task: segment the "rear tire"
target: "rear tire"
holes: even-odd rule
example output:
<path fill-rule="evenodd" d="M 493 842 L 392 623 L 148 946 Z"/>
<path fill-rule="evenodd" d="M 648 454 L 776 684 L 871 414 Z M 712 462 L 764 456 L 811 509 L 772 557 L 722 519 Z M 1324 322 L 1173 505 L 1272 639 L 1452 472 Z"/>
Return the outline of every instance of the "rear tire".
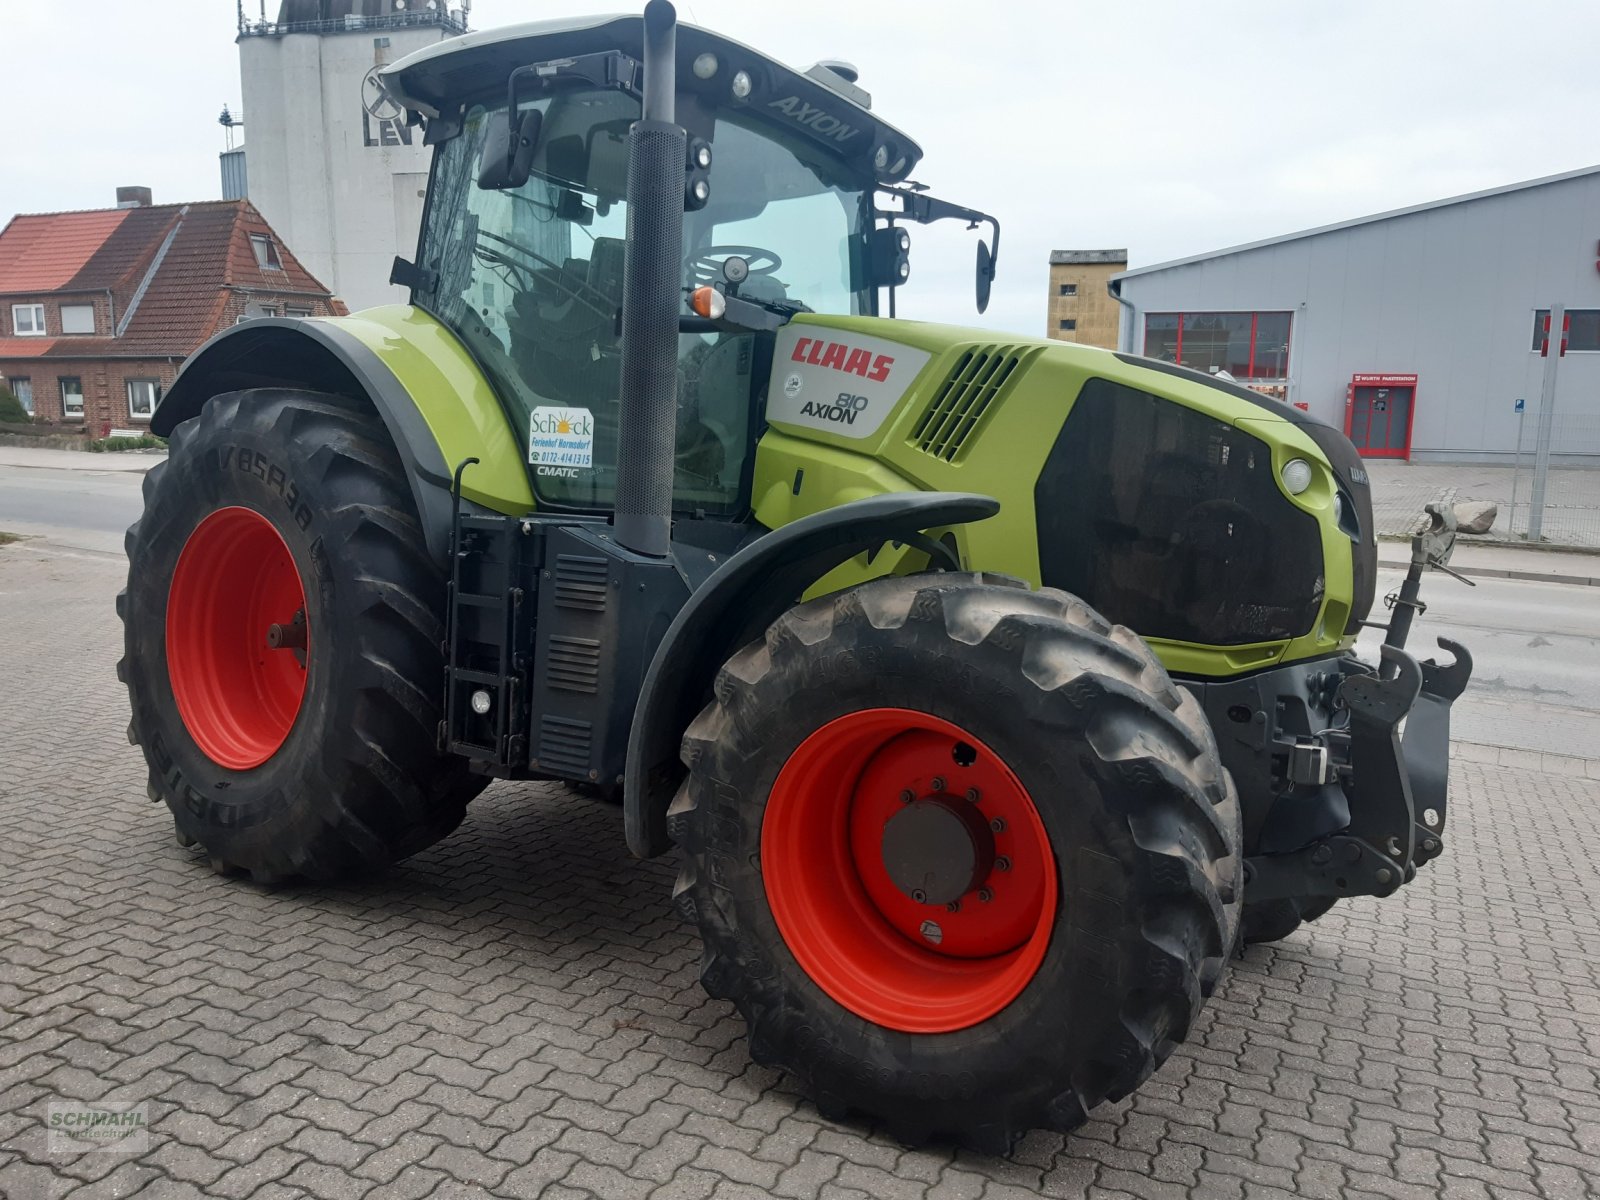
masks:
<path fill-rule="evenodd" d="M 853 1109 L 882 1120 L 904 1142 L 947 1136 L 998 1153 L 1031 1128 L 1073 1129 L 1103 1100 L 1127 1096 L 1181 1043 L 1224 968 L 1237 934 L 1241 867 L 1238 801 L 1197 701 L 1174 684 L 1143 642 L 1066 594 L 991 577 L 948 574 L 883 579 L 794 608 L 724 665 L 713 699 L 684 735 L 683 755 L 690 772 L 669 814 L 669 829 L 686 853 L 674 900 L 703 936 L 702 984 L 711 995 L 733 1000 L 749 1024 L 751 1056 L 802 1076 L 827 1117 Z M 863 844 L 854 813 L 889 797 L 952 792 L 938 804 L 956 813 L 963 793 L 988 816 L 991 792 L 961 772 L 992 754 L 1017 789 L 1010 829 L 1038 817 L 1046 891 L 1033 912 L 1044 932 L 1036 965 L 1006 974 L 997 967 L 1014 958 L 945 957 L 946 928 L 905 931 L 904 900 L 955 929 L 948 912 L 996 909 L 1023 869 L 991 876 L 991 905 L 973 882 L 955 910 L 931 903 L 920 889 L 874 907 L 858 903 L 873 887 L 858 849 L 895 822 L 869 823 Z M 850 826 L 796 853 L 786 841 L 762 842 L 767 821 L 786 838 L 807 836 L 793 808 L 847 791 Z M 879 751 L 842 750 L 832 771 L 812 755 L 829 730 L 876 729 L 886 713 L 903 715 L 915 735 L 890 729 Z M 814 926 L 834 939 L 832 952 L 798 929 L 793 916 L 796 863 L 815 863 Z M 903 758 L 908 736 L 927 740 L 927 773 L 898 784 L 877 773 L 879 763 Z M 886 951 L 877 961 L 836 915 L 844 893 Z M 985 986 L 942 1006 L 921 1003 L 957 971 Z"/>
<path fill-rule="evenodd" d="M 144 477 L 144 515 L 128 530 L 129 579 L 117 609 L 125 624 L 125 656 L 118 668 L 133 709 L 129 739 L 143 749 L 149 767 L 149 796 L 171 808 L 180 845 L 197 843 L 216 869 L 270 883 L 294 877 L 329 880 L 371 873 L 437 841 L 455 828 L 486 781 L 436 750 L 443 682 L 444 572 L 430 559 L 403 469 L 382 421 L 362 402 L 335 395 L 264 389 L 216 396 L 172 433 L 169 459 Z M 304 649 L 267 649 L 267 621 L 287 625 L 298 602 L 310 642 Z M 244 536 L 262 553 L 230 552 Z M 251 564 L 275 557 L 277 575 Z"/>

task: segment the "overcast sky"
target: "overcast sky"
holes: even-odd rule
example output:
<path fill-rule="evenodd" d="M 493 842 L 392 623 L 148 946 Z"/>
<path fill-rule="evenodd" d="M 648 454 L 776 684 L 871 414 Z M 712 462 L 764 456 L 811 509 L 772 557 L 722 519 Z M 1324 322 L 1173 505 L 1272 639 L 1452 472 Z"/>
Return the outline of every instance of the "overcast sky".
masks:
<path fill-rule="evenodd" d="M 740 39 L 802 68 L 822 57 L 856 62 L 877 111 L 921 141 L 927 155 L 916 176 L 944 197 L 994 213 L 1004 226 L 1001 269 L 990 311 L 980 322 L 971 305 L 971 237 L 959 228 L 914 231 L 913 285 L 903 296 L 900 314 L 1043 334 L 1048 252 L 1054 248 L 1128 248 L 1133 265 L 1147 264 L 1324 223 L 1593 164 L 1600 156 L 1591 131 L 1600 106 L 1600 73 L 1594 66 L 1600 10 L 1590 3 L 1382 0 L 1217 0 L 1174 2 L 879 0 L 683 0 L 680 16 Z M 14 213 L 108 206 L 118 184 L 148 184 L 161 202 L 217 197 L 220 108 L 239 105 L 234 0 L 0 0 L 0 75 L 9 115 L 0 134 L 0 225 Z M 481 28 L 551 15 L 627 10 L 628 2 L 475 0 L 472 25 Z"/>

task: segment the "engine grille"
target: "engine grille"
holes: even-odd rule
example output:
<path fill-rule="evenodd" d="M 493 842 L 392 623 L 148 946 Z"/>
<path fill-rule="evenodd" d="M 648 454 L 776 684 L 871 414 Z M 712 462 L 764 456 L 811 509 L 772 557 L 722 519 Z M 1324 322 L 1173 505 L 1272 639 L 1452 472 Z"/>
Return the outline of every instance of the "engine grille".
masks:
<path fill-rule="evenodd" d="M 922 451 L 946 462 L 960 461 L 966 443 L 995 405 L 1020 363 L 1021 356 L 1018 348 L 997 346 L 963 352 L 937 391 L 915 426 L 909 440 Z"/>
<path fill-rule="evenodd" d="M 1292 505 L 1277 487 L 1268 446 L 1244 430 L 1150 393 L 1095 377 L 1084 383 L 1034 489 L 1042 583 L 1078 595 L 1103 615 L 1144 635 L 1210 646 L 1243 645 L 1289 639 L 1312 631 L 1325 591 L 1321 529 L 1315 516 Z"/>

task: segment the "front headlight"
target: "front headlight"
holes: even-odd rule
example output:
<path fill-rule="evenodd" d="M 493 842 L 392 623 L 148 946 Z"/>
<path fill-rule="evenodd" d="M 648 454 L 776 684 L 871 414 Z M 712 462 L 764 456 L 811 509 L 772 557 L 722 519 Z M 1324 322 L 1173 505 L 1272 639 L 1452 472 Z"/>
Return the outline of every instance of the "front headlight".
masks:
<path fill-rule="evenodd" d="M 1309 463 L 1302 459 L 1296 458 L 1285 463 L 1279 475 L 1285 488 L 1291 495 L 1300 495 L 1310 486 L 1313 479 L 1313 472 Z"/>

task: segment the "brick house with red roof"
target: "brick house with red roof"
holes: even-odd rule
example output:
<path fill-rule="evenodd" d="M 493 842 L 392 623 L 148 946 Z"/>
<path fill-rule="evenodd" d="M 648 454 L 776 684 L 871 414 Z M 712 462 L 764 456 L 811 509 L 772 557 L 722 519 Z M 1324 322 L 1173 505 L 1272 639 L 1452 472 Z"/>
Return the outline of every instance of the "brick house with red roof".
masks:
<path fill-rule="evenodd" d="M 16 215 L 0 233 L 0 377 L 38 420 L 83 427 L 96 436 L 146 423 L 186 357 L 218 331 L 253 316 L 327 316 L 346 311 L 325 286 L 307 272 L 247 200 L 151 205 L 148 189 L 118 189 L 118 209 Z"/>

